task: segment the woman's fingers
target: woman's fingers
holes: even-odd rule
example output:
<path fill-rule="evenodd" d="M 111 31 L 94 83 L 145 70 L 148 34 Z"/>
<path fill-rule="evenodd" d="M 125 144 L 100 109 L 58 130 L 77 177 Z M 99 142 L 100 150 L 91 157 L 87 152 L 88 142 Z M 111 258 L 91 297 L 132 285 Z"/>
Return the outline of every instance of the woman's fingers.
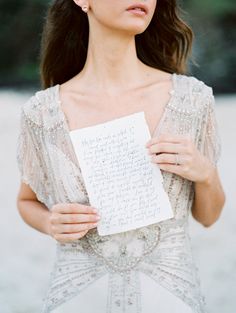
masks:
<path fill-rule="evenodd" d="M 97 210 L 93 207 L 77 203 L 58 203 L 51 208 L 50 221 L 51 236 L 58 241 L 63 242 L 72 241 L 81 238 L 86 235 L 87 232 L 91 229 L 97 227 L 98 222 L 100 218 L 97 214 Z"/>
<path fill-rule="evenodd" d="M 189 135 L 177 135 L 163 134 L 158 137 L 153 138 L 148 142 L 146 146 L 148 150 L 151 157 L 151 162 L 157 163 L 160 169 L 164 171 L 176 174 L 184 178 L 194 182 L 204 180 L 206 169 L 209 168 L 209 164 L 204 157 L 200 152 L 195 144 L 194 138 Z"/>
<path fill-rule="evenodd" d="M 85 236 L 88 231 L 84 231 L 80 232 L 71 234 L 56 234 L 54 235 L 54 239 L 58 241 L 63 243 L 63 242 L 67 243 L 66 242 L 76 241 L 74 240 L 80 239 Z"/>
<path fill-rule="evenodd" d="M 87 230 L 91 229 L 96 227 L 98 223 L 96 222 L 94 223 L 90 223 L 72 224 L 63 224 L 53 225 L 52 228 L 53 232 L 56 233 L 76 233 Z"/>
<path fill-rule="evenodd" d="M 162 134 L 161 136 L 152 138 L 147 146 L 147 147 L 149 154 L 167 153 L 171 153 L 176 154 L 176 153 L 183 154 L 187 154 L 191 153 L 192 149 L 192 145 L 193 145 L 191 137 L 188 135 L 172 135 Z"/>
<path fill-rule="evenodd" d="M 183 177 L 184 177 L 184 171 L 180 166 L 172 164 L 160 164 L 159 167 L 161 170 L 172 173 L 179 175 Z"/>
<path fill-rule="evenodd" d="M 77 203 L 61 203 L 54 205 L 51 210 L 52 212 L 63 213 L 61 214 L 76 213 L 90 214 L 94 214 L 98 211 L 96 209 L 90 206 L 85 205 Z"/>
<path fill-rule="evenodd" d="M 57 219 L 57 223 L 70 223 L 68 224 L 77 223 L 82 223 L 95 222 L 99 220 L 100 219 L 98 215 L 94 214 L 59 214 L 58 218 Z"/>
<path fill-rule="evenodd" d="M 186 147 L 181 144 L 165 143 L 160 143 L 156 144 L 153 144 L 153 145 L 149 147 L 149 152 L 150 154 L 163 153 L 185 153 L 186 151 Z"/>
<path fill-rule="evenodd" d="M 179 164 L 180 165 L 184 163 L 184 157 L 182 154 L 180 159 L 180 156 L 176 157 L 176 154 L 171 154 L 164 153 L 157 155 L 153 155 L 151 158 L 151 162 L 157 163 L 160 164 L 176 164 L 177 161 Z"/>
<path fill-rule="evenodd" d="M 175 134 L 177 135 L 169 134 L 161 134 L 160 136 L 154 137 L 149 140 L 146 145 L 147 148 L 154 144 L 157 144 L 162 142 L 177 143 L 182 143 L 186 142 L 186 143 L 191 140 L 191 136 L 189 135 Z"/>

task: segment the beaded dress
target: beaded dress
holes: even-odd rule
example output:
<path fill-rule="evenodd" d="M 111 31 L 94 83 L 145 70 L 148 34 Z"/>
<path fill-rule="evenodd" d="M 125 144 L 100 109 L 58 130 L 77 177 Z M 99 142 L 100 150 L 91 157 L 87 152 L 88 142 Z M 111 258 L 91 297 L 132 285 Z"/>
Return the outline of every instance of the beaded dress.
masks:
<path fill-rule="evenodd" d="M 90 230 L 83 238 L 70 243 L 60 243 L 56 241 L 56 248 L 54 264 L 48 284 L 43 303 L 42 313 L 54 312 L 107 313 L 153 313 L 184 312 L 205 313 L 205 302 L 201 292 L 198 271 L 193 258 L 188 230 L 188 217 L 194 197 L 194 183 L 175 174 L 162 171 L 164 181 L 163 185 L 169 197 L 174 213 L 174 217 L 168 220 L 126 232 L 104 236 L 99 236 L 96 228 Z M 21 115 L 21 126 L 18 139 L 17 152 L 17 159 L 22 181 L 29 185 L 36 194 L 38 199 L 49 209 L 56 203 L 71 203 L 75 202 L 90 205 L 80 168 L 69 136 L 70 132 L 67 120 L 62 110 L 59 95 L 59 84 L 43 90 L 38 91 L 22 106 Z M 203 82 L 192 76 L 172 73 L 173 88 L 170 92 L 171 95 L 154 135 L 167 132 L 175 134 L 190 134 L 198 149 L 216 165 L 220 155 L 221 147 L 214 107 L 215 103 L 212 89 Z M 161 308 L 158 304 L 158 296 L 165 291 L 173 297 L 173 301 L 167 297 L 167 302 L 176 303 L 176 311 Z M 61 307 L 78 297 L 78 311 L 56 311 Z M 151 296 L 145 300 L 144 291 Z M 99 307 L 99 301 L 103 301 L 103 307 Z M 182 310 L 180 302 L 187 308 Z M 87 303 L 91 310 L 85 307 Z M 99 300 L 96 301 L 96 293 Z"/>

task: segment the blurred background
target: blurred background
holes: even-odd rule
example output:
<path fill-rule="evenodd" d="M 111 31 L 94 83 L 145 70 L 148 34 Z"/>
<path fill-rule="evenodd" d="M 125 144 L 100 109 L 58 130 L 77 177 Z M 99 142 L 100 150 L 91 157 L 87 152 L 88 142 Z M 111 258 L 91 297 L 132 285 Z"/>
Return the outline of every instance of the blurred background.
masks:
<path fill-rule="evenodd" d="M 235 92 L 236 86 L 236 76 L 235 74 L 236 62 L 235 54 L 236 50 L 236 32 L 234 31 L 236 27 L 236 5 L 235 0 L 189 0 L 185 1 L 179 1 L 184 12 L 183 17 L 193 29 L 195 33 L 195 38 L 193 50 L 193 56 L 198 66 L 194 65 L 190 61 L 189 72 L 213 86 L 216 93 L 230 93 Z M 42 26 L 49 1 L 47 0 L 0 0 L 0 19 L 1 23 L 0 32 L 0 40 L 1 44 L 0 55 L 0 87 L 31 87 L 39 88 L 39 71 L 38 67 L 39 57 L 39 50 Z"/>
<path fill-rule="evenodd" d="M 43 0 L 0 0 L 0 46 L 0 137 L 1 151 L 0 158 L 1 164 L 0 187 L 1 212 L 0 227 L 1 256 L 0 277 L 0 313 L 27 313 L 40 312 L 43 297 L 49 282 L 49 277 L 55 256 L 55 244 L 54 240 L 32 229 L 23 222 L 16 209 L 16 196 L 19 185 L 19 175 L 16 163 L 16 145 L 19 126 L 19 114 L 21 105 L 37 90 L 41 88 L 39 78 L 39 51 L 42 27 L 49 1 Z M 235 243 L 236 233 L 235 205 L 236 179 L 234 164 L 236 159 L 236 148 L 235 144 L 236 128 L 236 71 L 236 0 L 189 0 L 180 2 L 183 12 L 183 17 L 193 29 L 195 36 L 193 48 L 193 61 L 189 61 L 189 75 L 195 76 L 213 88 L 216 99 L 216 112 L 222 144 L 222 154 L 219 163 L 219 171 L 226 194 L 227 200 L 221 217 L 211 228 L 205 228 L 190 218 L 190 230 L 192 238 L 193 251 L 199 270 L 203 292 L 206 297 L 208 313 L 236 313 L 236 299 L 235 295 L 236 285 L 236 247 Z"/>

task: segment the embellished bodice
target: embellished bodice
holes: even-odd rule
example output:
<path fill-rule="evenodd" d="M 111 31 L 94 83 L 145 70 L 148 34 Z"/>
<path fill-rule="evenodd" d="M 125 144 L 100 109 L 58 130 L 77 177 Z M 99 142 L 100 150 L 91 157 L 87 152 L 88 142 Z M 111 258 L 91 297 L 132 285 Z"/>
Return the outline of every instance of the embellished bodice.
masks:
<path fill-rule="evenodd" d="M 135 271 L 140 271 L 150 276 L 181 298 L 193 308 L 195 312 L 203 312 L 203 302 L 199 289 L 195 265 L 192 256 L 187 228 L 188 224 L 188 217 L 193 202 L 194 194 L 194 183 L 175 174 L 162 171 L 164 187 L 168 194 L 174 213 L 174 217 L 168 220 L 130 231 L 106 236 L 99 236 L 96 229 L 91 229 L 83 238 L 71 243 L 57 243 L 57 255 L 45 306 L 45 313 L 70 298 L 94 280 L 106 273 L 111 273 L 111 285 L 117 286 L 120 279 L 132 279 Z M 22 108 L 21 123 L 21 131 L 18 142 L 17 158 L 23 181 L 29 184 L 41 202 L 45 204 L 49 209 L 58 202 L 90 204 L 80 169 L 79 162 L 76 158 L 70 138 L 67 121 L 61 109 L 59 95 L 59 84 L 50 88 L 36 92 Z M 213 108 L 214 100 L 212 89 L 196 78 L 183 75 L 173 74 L 174 87 L 155 135 L 166 132 L 177 134 L 189 134 L 200 151 L 206 155 L 213 163 L 217 162 L 220 152 L 220 145 Z M 112 307 L 114 303 L 110 300 L 111 306 L 107 312 L 112 312 Z"/>

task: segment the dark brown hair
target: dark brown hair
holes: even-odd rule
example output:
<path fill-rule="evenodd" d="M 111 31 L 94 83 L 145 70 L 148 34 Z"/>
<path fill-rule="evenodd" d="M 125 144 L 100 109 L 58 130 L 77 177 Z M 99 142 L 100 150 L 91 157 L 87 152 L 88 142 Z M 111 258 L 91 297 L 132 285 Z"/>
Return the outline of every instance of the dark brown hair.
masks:
<path fill-rule="evenodd" d="M 87 14 L 82 11 L 80 7 L 75 4 L 73 0 L 54 0 L 48 10 L 45 24 L 43 29 L 41 45 L 41 62 L 40 66 L 41 80 L 43 88 L 47 88 L 56 84 L 61 84 L 70 79 L 81 71 L 86 61 L 88 45 L 89 27 Z M 187 59 L 192 49 L 193 33 L 190 27 L 179 17 L 180 9 L 175 0 L 157 0 L 157 5 L 152 20 L 146 30 L 142 33 L 135 36 L 137 55 L 142 62 L 152 67 L 171 73 L 186 73 L 186 67 Z"/>

